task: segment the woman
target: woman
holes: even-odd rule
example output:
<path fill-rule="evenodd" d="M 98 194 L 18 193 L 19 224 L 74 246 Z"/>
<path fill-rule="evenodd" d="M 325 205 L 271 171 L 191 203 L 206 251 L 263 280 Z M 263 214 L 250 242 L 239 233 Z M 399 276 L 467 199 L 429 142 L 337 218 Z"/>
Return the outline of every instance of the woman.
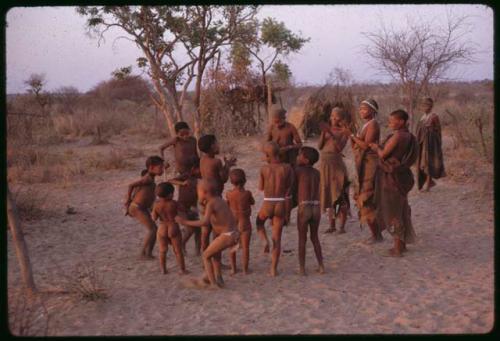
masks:
<path fill-rule="evenodd" d="M 320 172 L 320 197 L 321 211 L 324 212 L 328 209 L 330 226 L 324 233 L 332 233 L 336 231 L 336 219 L 338 216 L 340 223 L 338 234 L 345 234 L 345 223 L 350 210 L 349 195 L 349 184 L 347 171 L 342 152 L 347 142 L 348 137 L 342 133 L 341 127 L 346 124 L 346 112 L 339 107 L 334 107 L 331 112 L 329 123 L 321 126 L 322 129 L 318 145 L 319 150 L 321 151 Z"/>

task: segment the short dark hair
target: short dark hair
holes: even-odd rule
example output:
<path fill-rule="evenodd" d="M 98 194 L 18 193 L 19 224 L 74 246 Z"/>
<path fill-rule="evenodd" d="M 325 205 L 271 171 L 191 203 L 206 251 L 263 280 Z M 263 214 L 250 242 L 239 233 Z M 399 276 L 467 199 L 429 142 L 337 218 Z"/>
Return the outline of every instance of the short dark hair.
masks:
<path fill-rule="evenodd" d="M 153 156 L 149 156 L 146 160 L 145 164 L 147 169 L 151 166 L 159 165 L 163 163 L 164 163 L 164 159 L 159 156 L 155 156 L 157 155 Z"/>
<path fill-rule="evenodd" d="M 319 155 L 318 151 L 315 148 L 306 146 L 300 148 L 300 153 L 302 153 L 309 162 L 309 163 L 311 166 L 315 164 L 319 159 Z"/>
<path fill-rule="evenodd" d="M 187 123 L 183 121 L 178 121 L 180 122 L 175 123 L 174 128 L 176 133 L 183 129 L 190 129 Z"/>
<path fill-rule="evenodd" d="M 143 176 L 147 174 L 149 172 L 147 171 L 149 170 L 145 169 L 141 171 L 141 176 Z"/>
<path fill-rule="evenodd" d="M 207 153 L 209 152 L 213 144 L 215 144 L 216 140 L 216 139 L 215 135 L 211 134 L 207 134 L 199 138 L 198 143 L 198 147 L 202 152 Z"/>
<path fill-rule="evenodd" d="M 156 188 L 156 195 L 161 198 L 165 198 L 170 195 L 174 193 L 174 187 L 171 183 L 167 182 L 163 182 L 159 184 L 158 184 Z"/>
<path fill-rule="evenodd" d="M 246 182 L 246 175 L 243 169 L 239 168 L 235 168 L 231 170 L 229 174 L 231 184 L 236 185 L 244 185 Z"/>
<path fill-rule="evenodd" d="M 400 119 L 405 121 L 406 122 L 409 118 L 409 116 L 407 112 L 401 109 L 397 109 L 399 110 L 396 110 L 391 113 L 390 112 L 390 116 L 394 116 Z"/>

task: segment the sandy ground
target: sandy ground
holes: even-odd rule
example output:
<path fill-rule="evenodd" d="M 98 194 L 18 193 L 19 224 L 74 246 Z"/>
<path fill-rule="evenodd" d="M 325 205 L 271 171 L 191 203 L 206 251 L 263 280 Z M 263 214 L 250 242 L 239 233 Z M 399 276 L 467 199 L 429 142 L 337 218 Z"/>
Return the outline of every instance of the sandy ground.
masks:
<path fill-rule="evenodd" d="M 169 251 L 167 265 L 171 271 L 168 275 L 160 274 L 157 262 L 136 260 L 144 230 L 135 220 L 123 215 L 122 205 L 127 183 L 137 178 L 145 159 L 141 157 L 130 161 L 138 166 L 132 170 L 112 171 L 75 181 L 72 186 L 54 185 L 49 191 L 46 205 L 54 214 L 35 222 L 27 223 L 25 229 L 36 281 L 41 289 L 64 287 L 59 273 L 70 273 L 79 262 L 92 261 L 108 294 L 108 299 L 86 302 L 67 294 L 45 294 L 51 318 L 49 334 L 54 335 L 146 335 L 285 334 L 440 333 L 486 333 L 492 328 L 494 319 L 493 284 L 493 178 L 480 185 L 443 180 L 429 193 L 418 193 L 414 188 L 409 198 L 419 242 L 409 246 L 409 252 L 401 259 L 382 257 L 378 252 L 391 246 L 390 236 L 384 232 L 385 241 L 375 247 L 361 243 L 370 234 L 367 228 L 360 229 L 355 208 L 347 226 L 347 235 L 320 235 L 327 274 L 315 274 L 316 262 L 310 241 L 307 246 L 306 277 L 298 276 L 296 210 L 292 214 L 292 223 L 283 232 L 283 253 L 279 264 L 280 276 L 272 279 L 266 275 L 271 258 L 261 253 L 262 246 L 255 233 L 252 240 L 250 266 L 254 273 L 231 276 L 225 271 L 226 288 L 215 292 L 184 287 L 181 275 L 177 275 L 174 255 Z M 253 213 L 252 222 L 261 203 L 262 194 L 256 190 L 257 174 L 262 163 L 256 139 L 242 138 L 234 151 L 239 160 L 238 165 L 247 171 L 247 188 L 253 192 L 257 202 Z M 18 286 L 20 281 L 17 261 L 9 234 L 8 255 L 8 280 L 10 289 Z M 194 276 L 202 273 L 201 259 L 193 254 L 193 243 L 188 244 L 187 267 Z M 146 154 L 155 153 L 160 140 L 141 145 Z M 66 205 L 75 206 L 77 213 L 73 215 L 65 214 Z M 327 229 L 327 219 L 324 215 L 320 230 Z M 47 191 L 48 185 L 40 184 L 33 187 Z"/>

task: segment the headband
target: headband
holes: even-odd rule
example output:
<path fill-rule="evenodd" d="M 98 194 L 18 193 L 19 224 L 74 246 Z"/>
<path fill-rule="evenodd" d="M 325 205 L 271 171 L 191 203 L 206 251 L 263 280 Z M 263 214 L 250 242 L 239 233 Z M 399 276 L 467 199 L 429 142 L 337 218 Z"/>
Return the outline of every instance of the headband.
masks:
<path fill-rule="evenodd" d="M 378 113 L 378 109 L 372 104 L 368 101 L 367 100 L 363 100 L 361 103 L 361 104 L 365 104 L 372 108 L 376 113 Z"/>

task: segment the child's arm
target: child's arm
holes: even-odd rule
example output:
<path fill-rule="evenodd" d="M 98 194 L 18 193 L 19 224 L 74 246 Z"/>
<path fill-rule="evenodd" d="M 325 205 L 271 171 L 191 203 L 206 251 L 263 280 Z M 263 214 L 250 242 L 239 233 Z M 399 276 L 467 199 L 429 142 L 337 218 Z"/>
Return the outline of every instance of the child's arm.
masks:
<path fill-rule="evenodd" d="M 224 183 L 228 180 L 229 176 L 229 172 L 230 168 L 236 164 L 236 160 L 235 158 L 229 159 L 229 160 L 224 157 L 224 164 L 221 163 L 223 162 L 219 160 L 220 162 L 218 166 L 219 168 L 219 174 L 221 179 Z"/>
<path fill-rule="evenodd" d="M 288 183 L 287 189 L 286 196 L 291 196 L 295 189 L 296 179 L 295 173 L 291 167 L 289 167 L 289 176 L 287 177 Z"/>
<path fill-rule="evenodd" d="M 255 203 L 255 201 L 251 192 L 249 191 L 248 190 L 250 197 L 250 205 L 254 205 Z"/>
<path fill-rule="evenodd" d="M 263 171 L 261 168 L 259 179 L 258 189 L 261 191 L 265 190 L 264 189 L 264 178 Z"/>
<path fill-rule="evenodd" d="M 320 136 L 318 143 L 318 149 L 320 150 L 324 147 L 326 140 L 326 136 L 324 135 L 326 135 L 324 131 L 321 131 Z"/>
<path fill-rule="evenodd" d="M 127 193 L 126 198 L 125 205 L 128 209 L 128 207 L 132 200 L 132 193 L 135 188 L 138 187 L 146 185 L 151 181 L 149 177 L 146 174 L 146 176 L 136 181 L 129 184 Z"/>
<path fill-rule="evenodd" d="M 168 179 L 167 182 L 172 183 L 170 184 L 181 186 L 185 186 L 188 184 L 187 177 L 182 175 L 171 179 Z"/>
<path fill-rule="evenodd" d="M 153 207 L 151 214 L 152 220 L 155 221 L 158 219 L 158 214 L 156 210 L 156 203 Z"/>
<path fill-rule="evenodd" d="M 175 137 L 165 142 L 167 143 L 162 144 L 159 148 L 159 150 L 161 154 L 162 158 L 164 158 L 164 150 L 169 147 L 175 144 L 176 140 L 176 138 Z"/>
<path fill-rule="evenodd" d="M 180 224 L 183 225 L 187 226 L 196 227 L 208 226 L 210 223 L 210 217 L 212 213 L 212 205 L 209 201 L 205 209 L 205 215 L 199 220 L 189 220 L 185 219 L 179 215 L 175 217 L 175 221 Z"/>

